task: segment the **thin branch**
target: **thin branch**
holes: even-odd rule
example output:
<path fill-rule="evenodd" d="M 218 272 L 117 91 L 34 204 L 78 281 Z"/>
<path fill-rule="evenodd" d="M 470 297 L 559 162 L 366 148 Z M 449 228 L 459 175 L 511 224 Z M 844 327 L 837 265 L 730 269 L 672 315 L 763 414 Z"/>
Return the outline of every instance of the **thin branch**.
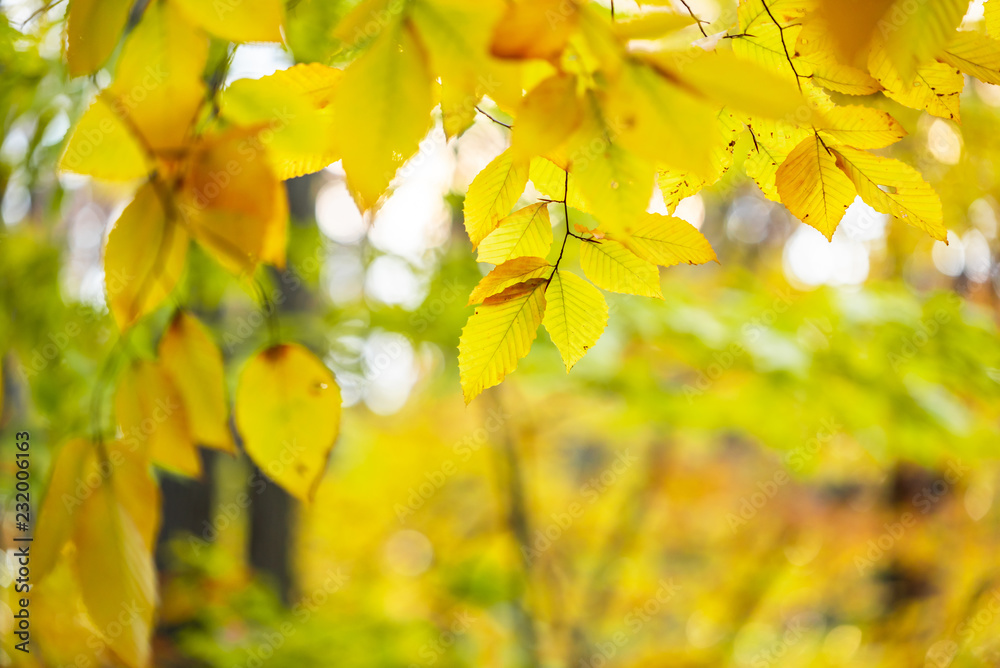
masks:
<path fill-rule="evenodd" d="M 793 62 L 785 40 L 784 31 L 785 28 L 778 22 L 768 6 L 766 0 L 760 0 L 766 12 L 777 27 L 779 31 L 779 35 L 786 58 L 796 79 L 796 83 L 800 92 L 802 92 L 802 88 L 800 80 L 801 76 L 798 72 Z"/>
<path fill-rule="evenodd" d="M 497 119 L 482 109 L 478 105 L 474 108 L 495 123 L 504 127 L 510 130 L 512 126 L 501 121 Z"/>
<path fill-rule="evenodd" d="M 698 27 L 704 37 L 708 37 L 708 36 L 702 24 L 705 23 L 696 16 L 691 8 L 685 0 L 680 0 L 681 3 L 685 8 L 691 17 L 695 20 Z"/>
<path fill-rule="evenodd" d="M 560 250 L 559 255 L 553 267 L 553 269 L 546 283 L 546 288 L 551 282 L 558 268 L 563 256 L 567 242 L 570 236 L 576 236 L 571 233 L 570 228 L 568 209 L 567 200 L 568 202 L 568 182 L 569 176 L 568 169 L 565 173 L 564 186 L 564 196 L 562 202 L 564 211 L 565 225 L 565 235 Z"/>

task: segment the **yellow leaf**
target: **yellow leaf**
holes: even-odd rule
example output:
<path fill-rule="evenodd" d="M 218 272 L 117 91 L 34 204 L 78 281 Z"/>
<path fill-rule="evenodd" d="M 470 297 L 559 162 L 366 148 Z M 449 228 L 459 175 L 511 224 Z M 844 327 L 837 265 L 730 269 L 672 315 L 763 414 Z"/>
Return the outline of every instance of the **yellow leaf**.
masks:
<path fill-rule="evenodd" d="M 905 82 L 912 78 L 919 68 L 939 54 L 952 38 L 969 8 L 969 0 L 898 0 L 882 20 L 888 24 L 888 28 L 883 27 L 882 33 L 885 37 L 887 55 Z"/>
<path fill-rule="evenodd" d="M 168 326 L 159 344 L 158 351 L 161 363 L 173 382 L 181 398 L 188 417 L 191 434 L 195 441 L 202 445 L 233 453 L 235 448 L 228 425 L 228 408 L 226 399 L 224 365 L 221 353 L 205 327 L 192 315 L 178 311 Z"/>
<path fill-rule="evenodd" d="M 135 360 L 121 375 L 115 395 L 115 409 L 117 420 L 123 435 L 123 442 L 133 450 L 148 454 L 149 460 L 169 471 L 190 477 L 199 477 L 201 473 L 201 460 L 191 434 L 190 421 L 183 398 L 174 382 L 161 364 L 143 360 Z"/>
<path fill-rule="evenodd" d="M 279 265 L 283 264 L 287 217 L 287 200 L 285 190 L 270 166 L 265 148 L 257 132 L 234 130 L 204 141 L 192 152 L 178 199 L 178 212 L 190 232 L 224 267 L 235 273 L 253 273 L 258 262 L 264 261 Z"/>
<path fill-rule="evenodd" d="M 839 48 L 835 36 L 827 28 L 823 20 L 816 20 L 807 23 L 799 34 L 796 46 L 797 55 L 796 59 L 803 61 L 811 72 L 810 81 L 814 84 L 827 89 L 850 95 L 869 95 L 882 90 L 882 86 L 864 70 L 841 63 L 838 59 Z M 846 62 L 853 63 L 853 58 L 848 58 Z"/>
<path fill-rule="evenodd" d="M 807 13 L 815 9 L 816 0 L 766 0 L 766 6 L 764 0 L 742 0 L 737 10 L 738 25 L 742 34 L 759 29 L 761 25 L 772 25 L 775 20 L 784 26 L 803 18 Z"/>
<path fill-rule="evenodd" d="M 612 25 L 613 34 L 624 40 L 641 39 L 659 39 L 671 33 L 695 24 L 696 20 L 690 15 L 667 10 L 655 10 L 617 20 Z"/>
<path fill-rule="evenodd" d="M 163 203 L 153 184 L 147 184 L 141 187 L 115 224 L 109 235 L 104 257 L 105 279 L 109 307 L 119 328 L 124 332 L 140 318 L 156 309 L 171 292 L 179 279 L 184 268 L 189 238 L 182 226 L 164 213 Z"/>
<path fill-rule="evenodd" d="M 982 81 L 996 85 L 1000 85 L 1000 42 L 972 32 L 960 32 L 939 55 L 941 60 L 965 73 Z"/>
<path fill-rule="evenodd" d="M 794 48 L 802 27 L 797 24 L 785 25 L 783 31 L 765 15 L 763 20 L 754 25 L 750 33 L 745 33 L 733 39 L 732 47 L 735 54 L 754 63 L 794 84 L 798 80 L 811 74 L 808 64 L 794 57 Z"/>
<path fill-rule="evenodd" d="M 468 305 L 480 303 L 486 299 L 502 292 L 513 285 L 537 278 L 547 278 L 551 273 L 551 266 L 541 257 L 521 257 L 503 263 L 497 266 L 479 282 L 470 295 Z"/>
<path fill-rule="evenodd" d="M 645 214 L 623 243 L 626 248 L 639 257 L 657 265 L 670 266 L 682 263 L 699 264 L 717 260 L 716 254 L 707 240 L 697 228 L 682 219 L 656 214 Z"/>
<path fill-rule="evenodd" d="M 663 299 L 660 282 L 659 272 L 655 264 L 637 256 L 620 243 L 609 238 L 599 242 L 586 242 L 581 245 L 580 257 L 581 267 L 588 278 L 599 287 L 613 292 L 659 298 Z"/>
<path fill-rule="evenodd" d="M 818 137 L 814 135 L 803 140 L 788 156 L 776 172 L 776 186 L 782 202 L 793 215 L 831 239 L 844 214 L 856 197 L 854 186 L 837 167 L 837 162 Z"/>
<path fill-rule="evenodd" d="M 793 82 L 774 73 L 749 60 L 738 57 L 730 51 L 718 50 L 693 57 L 687 52 L 673 54 L 668 52 L 652 54 L 648 58 L 654 65 L 720 106 L 729 106 L 757 116 L 801 123 L 809 122 L 813 114 L 805 99 Z"/>
<path fill-rule="evenodd" d="M 461 384 L 467 404 L 485 389 L 497 385 L 516 368 L 518 361 L 528 353 L 535 338 L 545 310 L 545 290 L 547 283 L 546 279 L 535 278 L 512 286 L 498 294 L 490 297 L 476 309 L 463 330 L 459 344 L 459 363 Z"/>
<path fill-rule="evenodd" d="M 491 51 L 496 56 L 501 58 L 522 59 L 536 58 L 555 60 L 561 55 L 570 37 L 579 25 L 579 13 L 576 3 L 563 0 L 531 0 L 507 4 L 507 9 L 494 28 Z"/>
<path fill-rule="evenodd" d="M 433 106 L 430 77 L 421 47 L 406 24 L 396 22 L 382 30 L 368 51 L 346 68 L 334 105 L 336 140 L 341 152 L 349 186 L 359 207 L 364 211 L 374 208 L 387 190 L 398 168 L 417 150 L 419 143 L 431 125 L 430 112 Z"/>
<path fill-rule="evenodd" d="M 499 265 L 511 259 L 526 256 L 546 257 L 553 241 L 552 229 L 546 202 L 526 206 L 502 219 L 499 226 L 482 241 L 478 248 L 479 252 L 478 261 L 491 263 Z"/>
<path fill-rule="evenodd" d="M 474 248 L 499 225 L 501 220 L 506 217 L 526 186 L 529 171 L 527 160 L 515 159 L 509 149 L 492 160 L 476 177 L 470 185 L 464 203 L 464 222 L 466 230 Z"/>
<path fill-rule="evenodd" d="M 495 99 L 499 82 L 494 75 L 496 64 L 489 56 L 489 46 L 493 27 L 504 10 L 504 3 L 499 0 L 483 0 L 473 3 L 462 0 L 416 0 L 408 5 L 408 17 L 412 22 L 427 53 L 433 78 L 440 78 L 442 85 L 442 115 L 448 136 L 454 136 L 465 130 L 474 118 L 476 105 L 485 93 Z M 522 90 L 518 86 L 517 93 L 519 98 Z"/>
<path fill-rule="evenodd" d="M 673 212 L 682 200 L 696 194 L 705 188 L 719 181 L 732 165 L 734 160 L 734 149 L 738 137 L 745 127 L 743 123 L 725 108 L 719 112 L 712 132 L 716 138 L 711 144 L 710 154 L 712 167 L 711 173 L 706 179 L 692 173 L 669 169 L 658 171 L 656 180 L 664 199 L 665 206 L 669 212 Z"/>
<path fill-rule="evenodd" d="M 113 181 L 128 181 L 146 176 L 152 169 L 148 156 L 125 122 L 114 110 L 115 100 L 108 94 L 100 93 L 75 126 L 59 162 L 61 170 Z"/>
<path fill-rule="evenodd" d="M 32 548 L 33 560 L 32 576 L 35 582 L 42 582 L 56 565 L 64 546 L 72 536 L 74 519 L 83 500 L 78 489 L 83 480 L 82 473 L 96 446 L 85 439 L 73 439 L 63 445 L 56 456 L 40 510 Z"/>
<path fill-rule="evenodd" d="M 937 240 L 946 241 L 948 232 L 943 223 L 942 205 L 938 195 L 916 170 L 902 162 L 847 147 L 837 146 L 832 148 L 838 166 L 853 182 L 862 199 L 879 212 L 899 218 L 924 231 Z"/>
<path fill-rule="evenodd" d="M 839 59 L 846 63 L 853 63 L 856 57 L 869 43 L 876 32 L 880 22 L 896 0 L 821 0 L 819 14 L 823 28 L 831 35 L 837 48 Z M 884 25 L 888 27 L 894 24 L 888 20 Z"/>
<path fill-rule="evenodd" d="M 869 57 L 869 70 L 885 89 L 885 95 L 905 106 L 920 110 L 925 110 L 934 115 L 960 122 L 960 95 L 964 86 L 964 78 L 959 70 L 945 63 L 933 62 L 917 67 L 911 83 L 906 83 L 891 62 L 885 48 L 879 40 L 874 40 Z"/>
<path fill-rule="evenodd" d="M 105 93 L 115 99 L 117 112 L 127 117 L 130 128 L 140 136 L 143 145 L 154 150 L 179 150 L 184 148 L 192 132 L 194 123 L 205 100 L 206 90 L 202 77 L 208 57 L 208 38 L 202 31 L 192 26 L 178 13 L 173 3 L 152 2 L 139 23 L 126 39 L 117 66 L 115 77 Z"/>
<path fill-rule="evenodd" d="M 1000 39 L 1000 0 L 987 0 L 984 5 L 984 13 L 986 28 L 989 35 L 995 39 Z"/>
<path fill-rule="evenodd" d="M 457 86 L 442 82 L 440 96 L 440 102 L 443 128 L 448 139 L 459 136 L 471 127 L 475 121 L 477 113 L 476 107 L 482 96 L 470 93 Z"/>
<path fill-rule="evenodd" d="M 236 42 L 282 42 L 280 29 L 284 20 L 284 0 L 231 0 L 222 2 L 203 0 L 171 0 L 176 3 L 187 19 L 221 39 Z"/>
<path fill-rule="evenodd" d="M 747 174 L 758 186 L 767 198 L 777 202 L 780 198 L 775 183 L 777 171 L 788 155 L 802 140 L 811 135 L 808 131 L 783 123 L 765 120 L 755 121 L 749 127 L 753 140 L 743 168 Z"/>
<path fill-rule="evenodd" d="M 77 514 L 73 539 L 76 546 L 75 570 L 87 611 L 110 648 L 124 663 L 132 668 L 148 666 L 152 623 L 156 602 L 156 574 L 151 557 L 140 531 L 115 493 L 114 487 L 106 477 L 86 498 Z M 156 499 L 147 499 L 145 503 L 154 503 Z"/>
<path fill-rule="evenodd" d="M 823 117 L 816 127 L 825 138 L 856 148 L 873 149 L 886 147 L 900 140 L 907 134 L 902 125 L 886 112 L 862 106 L 849 105 L 834 107 L 823 111 Z"/>
<path fill-rule="evenodd" d="M 133 4 L 132 0 L 74 0 L 68 9 L 66 56 L 69 74 L 74 77 L 93 73 L 105 63 L 115 48 L 128 19 L 130 10 Z"/>
<path fill-rule="evenodd" d="M 220 105 L 220 116 L 236 124 L 246 126 L 262 126 L 261 139 L 277 177 L 283 180 L 319 171 L 336 161 L 339 156 L 334 139 L 335 132 L 332 103 L 342 74 L 341 70 L 316 63 L 300 64 L 259 79 L 241 79 L 234 82 L 223 92 Z"/>
<path fill-rule="evenodd" d="M 161 515 L 160 490 L 157 482 L 152 474 L 148 460 L 137 446 L 125 441 L 116 440 L 104 443 L 109 463 L 115 468 L 111 480 L 116 497 L 134 524 L 140 535 L 147 550 L 153 552 L 159 534 Z"/>
<path fill-rule="evenodd" d="M 589 104 L 583 123 L 566 145 L 569 151 L 571 203 L 574 189 L 578 189 L 579 194 L 586 204 L 584 210 L 593 214 L 607 231 L 623 231 L 635 216 L 644 211 L 650 202 L 656 171 L 652 161 L 635 152 L 635 144 L 625 146 L 624 142 L 640 142 L 646 131 L 633 135 L 623 129 L 620 133 L 605 124 L 605 118 Z M 628 120 L 616 119 L 616 123 L 624 123 L 623 127 L 628 126 Z M 652 124 L 639 123 L 638 125 L 652 128 Z M 707 151 L 703 157 L 709 159 Z M 647 149 L 642 154 L 649 154 Z"/>
<path fill-rule="evenodd" d="M 511 150 L 516 156 L 543 155 L 563 144 L 580 124 L 582 116 L 579 97 L 577 95 L 577 78 L 571 75 L 559 74 L 543 80 L 524 97 L 515 117 L 511 139 L 512 143 Z"/>
<path fill-rule="evenodd" d="M 311 502 L 320 482 L 339 431 L 341 408 L 341 394 L 333 375 L 322 362 L 304 347 L 293 344 L 280 344 L 258 353 L 245 366 L 238 384 L 235 402 L 236 421 L 247 453 L 268 477 L 298 499 Z"/>
<path fill-rule="evenodd" d="M 596 115 L 590 103 L 571 152 L 575 172 L 584 163 L 600 162 L 602 160 L 635 162 L 617 154 L 624 149 L 646 162 L 691 172 L 703 178 L 710 177 L 712 169 L 709 141 L 717 136 L 713 129 L 718 110 L 668 79 L 648 64 L 630 61 L 601 97 L 601 116 Z M 653 179 L 651 174 L 644 181 L 641 195 L 647 197 L 641 208 L 647 205 Z M 590 199 L 589 187 L 583 186 Z"/>
<path fill-rule="evenodd" d="M 592 285 L 575 274 L 556 270 L 545 293 L 547 304 L 543 322 L 553 342 L 559 351 L 568 372 L 598 340 L 607 326 L 609 313 L 607 304 L 601 292 Z"/>
<path fill-rule="evenodd" d="M 568 197 L 566 197 L 568 206 L 583 211 L 587 210 L 587 203 L 584 198 L 577 180 L 569 181 L 566 171 L 547 158 L 541 157 L 536 157 L 531 159 L 529 167 L 529 178 L 536 189 L 546 197 L 553 200 L 563 200 L 568 186 Z"/>

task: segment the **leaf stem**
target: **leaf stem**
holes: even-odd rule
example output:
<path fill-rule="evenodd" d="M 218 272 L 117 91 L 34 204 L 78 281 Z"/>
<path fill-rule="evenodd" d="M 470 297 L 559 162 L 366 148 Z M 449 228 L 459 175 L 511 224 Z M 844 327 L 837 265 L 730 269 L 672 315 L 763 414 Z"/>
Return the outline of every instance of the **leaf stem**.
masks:
<path fill-rule="evenodd" d="M 479 107 L 479 106 L 474 107 L 478 112 L 482 114 L 495 123 L 504 127 L 508 129 L 512 129 L 512 126 L 499 120 Z"/>

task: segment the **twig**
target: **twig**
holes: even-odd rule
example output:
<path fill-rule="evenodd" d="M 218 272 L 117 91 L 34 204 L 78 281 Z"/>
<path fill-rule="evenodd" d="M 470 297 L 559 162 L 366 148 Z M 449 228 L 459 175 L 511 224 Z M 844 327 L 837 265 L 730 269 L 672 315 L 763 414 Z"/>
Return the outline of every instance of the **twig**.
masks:
<path fill-rule="evenodd" d="M 495 123 L 504 127 L 511 130 L 511 125 L 504 123 L 483 110 L 478 105 L 474 108 Z"/>
<path fill-rule="evenodd" d="M 690 16 L 695 20 L 698 27 L 704 37 L 709 37 L 703 27 L 703 21 L 696 16 L 691 8 L 685 0 L 680 0 L 681 4 L 685 7 Z"/>

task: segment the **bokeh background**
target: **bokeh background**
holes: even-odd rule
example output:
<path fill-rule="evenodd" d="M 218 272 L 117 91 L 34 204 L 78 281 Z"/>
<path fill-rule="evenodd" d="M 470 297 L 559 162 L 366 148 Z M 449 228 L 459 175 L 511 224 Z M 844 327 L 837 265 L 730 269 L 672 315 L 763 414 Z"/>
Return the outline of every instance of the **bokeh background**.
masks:
<path fill-rule="evenodd" d="M 264 478 L 245 458 L 203 452 L 207 474 L 201 482 L 164 477 L 164 524 L 157 551 L 162 604 L 154 646 L 157 666 L 565 666 L 595 668 L 606 666 L 1000 666 L 1000 509 L 997 504 L 1000 392 L 998 221 L 1000 185 L 1000 87 L 970 81 L 963 96 L 963 126 L 893 105 L 891 111 L 911 133 L 893 152 L 916 166 L 943 196 L 948 245 L 856 202 L 831 242 L 764 198 L 738 167 L 714 187 L 683 202 L 676 214 L 702 230 L 718 253 L 720 264 L 664 270 L 664 302 L 610 294 L 611 323 L 600 342 L 569 376 L 544 332 L 514 375 L 466 408 L 459 389 L 456 356 L 468 293 L 489 267 L 476 264 L 462 226 L 462 197 L 471 179 L 508 143 L 508 131 L 484 116 L 455 141 L 436 128 L 397 178 L 395 193 L 372 220 L 360 216 L 338 165 L 288 183 L 292 219 L 288 269 L 265 277 L 282 338 L 304 342 L 334 370 L 346 404 L 341 435 L 313 506 L 300 506 Z M 60 443 L 104 421 L 120 353 L 104 297 L 102 242 L 132 191 L 54 171 L 65 135 L 105 76 L 70 81 L 60 63 L 62 2 L 0 1 L 0 295 L 4 401 L 0 445 L 7 454 L 15 431 L 31 430 L 37 494 Z M 226 358 L 231 391 L 243 361 L 269 341 L 267 307 L 194 248 L 176 300 L 210 325 Z M 101 665 L 101 647 L 69 595 L 40 599 L 33 611 L 38 652 L 26 659 L 10 652 L 11 521 L 4 513 L 0 665 Z M 288 46 L 239 46 L 228 78 L 258 77 L 301 60 L 331 61 L 326 36 L 352 2 L 295 0 L 289 3 Z M 151 351 L 171 309 L 163 309 L 132 337 L 138 352 Z M 12 506 L 13 454 L 0 460 L 4 511 Z M 690 3 L 708 19 L 725 7 L 708 0 Z M 562 228 L 561 208 L 552 207 L 553 225 Z"/>

